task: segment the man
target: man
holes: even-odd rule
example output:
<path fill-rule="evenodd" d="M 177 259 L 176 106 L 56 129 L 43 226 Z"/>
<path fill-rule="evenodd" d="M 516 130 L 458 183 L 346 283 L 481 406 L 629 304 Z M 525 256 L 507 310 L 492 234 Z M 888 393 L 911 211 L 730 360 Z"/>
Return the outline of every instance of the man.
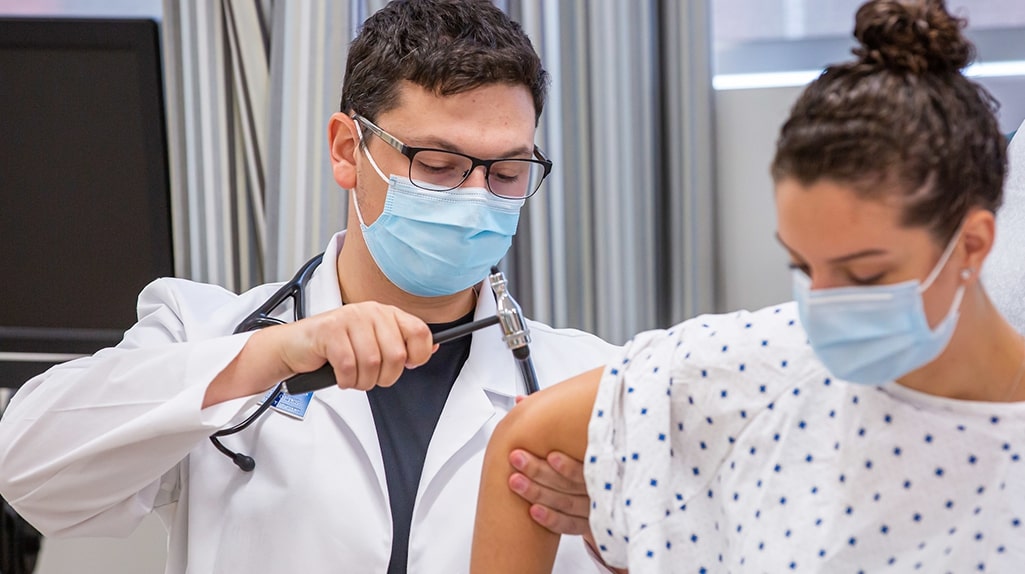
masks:
<path fill-rule="evenodd" d="M 238 296 L 216 287 L 172 279 L 157 280 L 139 295 L 139 320 L 117 347 L 57 367 L 24 385 L 0 427 L 0 490 L 16 509 L 47 534 L 57 536 L 126 535 L 150 512 L 157 511 L 171 530 L 167 573 L 277 572 L 448 573 L 467 571 L 481 461 L 491 431 L 524 388 L 497 326 L 440 347 L 432 345 L 432 332 L 495 314 L 495 298 L 483 278 L 508 249 L 522 203 L 537 189 L 551 165 L 532 143 L 548 77 L 523 31 L 487 0 L 399 0 L 369 18 L 349 52 L 340 112 L 331 118 L 328 129 L 334 176 L 341 188 L 352 191 L 347 231 L 334 236 L 304 289 L 306 319 L 292 321 L 294 302 L 284 301 L 261 324 L 279 323 L 254 332 L 232 334 L 279 286 L 269 284 Z M 587 521 L 579 463 L 563 458 L 554 467 L 526 453 L 515 453 L 526 464 L 512 482 L 535 506 L 537 521 L 561 532 L 582 533 Z M 531 323 L 532 355 L 543 385 L 603 364 L 612 347 L 589 335 Z M 246 418 L 276 382 L 323 366 L 329 362 L 339 384 L 279 411 L 271 410 L 215 448 L 206 437 Z M 600 571 L 578 538 L 561 551 L 558 572 Z"/>

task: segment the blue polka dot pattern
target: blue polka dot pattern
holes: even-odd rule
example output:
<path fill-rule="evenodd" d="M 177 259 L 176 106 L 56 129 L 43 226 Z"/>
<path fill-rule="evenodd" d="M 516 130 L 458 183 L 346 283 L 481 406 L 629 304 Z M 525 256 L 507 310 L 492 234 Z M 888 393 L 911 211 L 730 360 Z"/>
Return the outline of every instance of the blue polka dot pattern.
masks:
<path fill-rule="evenodd" d="M 604 559 L 611 565 L 631 567 L 631 573 L 696 572 L 1018 572 L 1025 560 L 1025 480 L 1025 404 L 968 403 L 922 394 L 891 383 L 877 388 L 854 385 L 830 376 L 812 354 L 792 303 L 758 311 L 698 317 L 666 331 L 643 332 L 626 345 L 616 373 L 608 369 L 601 382 L 590 427 L 585 473 L 592 502 L 591 524 Z"/>

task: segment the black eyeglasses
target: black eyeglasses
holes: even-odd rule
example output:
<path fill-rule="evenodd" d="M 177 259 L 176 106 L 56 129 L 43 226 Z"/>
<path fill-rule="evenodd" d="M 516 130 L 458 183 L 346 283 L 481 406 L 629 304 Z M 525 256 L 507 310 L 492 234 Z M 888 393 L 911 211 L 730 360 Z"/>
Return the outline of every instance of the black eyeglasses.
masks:
<path fill-rule="evenodd" d="M 352 114 L 353 119 L 361 124 L 385 143 L 397 150 L 409 159 L 409 178 L 415 186 L 432 191 L 444 191 L 458 188 L 478 166 L 484 166 L 487 188 L 494 195 L 508 199 L 524 199 L 533 195 L 551 171 L 552 163 L 535 144 L 533 151 L 534 159 L 493 159 L 485 160 L 457 152 L 430 148 L 410 147 L 359 114 Z"/>

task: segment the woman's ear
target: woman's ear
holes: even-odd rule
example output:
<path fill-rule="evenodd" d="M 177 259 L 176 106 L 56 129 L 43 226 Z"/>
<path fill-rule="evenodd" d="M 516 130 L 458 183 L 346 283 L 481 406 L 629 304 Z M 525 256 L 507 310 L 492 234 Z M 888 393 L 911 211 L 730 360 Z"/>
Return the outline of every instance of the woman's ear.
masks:
<path fill-rule="evenodd" d="M 977 208 L 971 210 L 966 217 L 962 232 L 963 243 L 965 247 L 965 262 L 964 267 L 971 270 L 972 279 L 977 279 L 983 264 L 993 246 L 995 238 L 995 215 L 990 211 L 985 209 Z"/>
<path fill-rule="evenodd" d="M 359 135 L 353 119 L 345 114 L 338 112 L 331 116 L 328 126 L 328 133 L 330 154 L 334 179 L 341 188 L 349 190 L 356 187 L 356 167 L 355 152 L 359 142 Z"/>

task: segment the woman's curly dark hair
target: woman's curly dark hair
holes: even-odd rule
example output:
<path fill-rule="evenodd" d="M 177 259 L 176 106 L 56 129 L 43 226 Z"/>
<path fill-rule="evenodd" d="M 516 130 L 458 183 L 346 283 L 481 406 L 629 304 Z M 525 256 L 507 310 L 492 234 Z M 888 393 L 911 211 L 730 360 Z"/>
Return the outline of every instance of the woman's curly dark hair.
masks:
<path fill-rule="evenodd" d="M 1006 166 L 1006 143 L 995 118 L 996 102 L 985 89 L 966 78 L 960 71 L 973 59 L 974 47 L 961 33 L 966 21 L 948 13 L 942 0 L 871 0 L 858 9 L 854 34 L 860 45 L 852 51 L 859 59 L 830 67 L 802 93 L 780 133 L 771 172 L 775 181 L 791 178 L 807 186 L 823 178 L 851 186 L 866 198 L 898 197 L 904 204 L 904 225 L 928 227 L 941 243 L 951 238 L 970 208 L 979 207 L 996 212 L 1001 203 Z"/>

